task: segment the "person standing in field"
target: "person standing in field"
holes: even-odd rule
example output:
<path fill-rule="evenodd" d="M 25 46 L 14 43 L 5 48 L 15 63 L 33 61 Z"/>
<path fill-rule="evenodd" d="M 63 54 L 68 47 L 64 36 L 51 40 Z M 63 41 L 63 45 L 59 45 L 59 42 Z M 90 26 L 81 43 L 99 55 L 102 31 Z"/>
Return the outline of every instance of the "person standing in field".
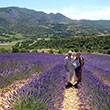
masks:
<path fill-rule="evenodd" d="M 78 88 L 78 84 L 81 83 L 82 77 L 81 76 L 82 72 L 82 68 L 84 64 L 84 60 L 83 56 L 79 53 L 78 52 L 74 58 L 74 61 L 72 62 L 75 62 L 77 66 L 75 69 L 75 74 L 77 78 L 77 83 L 73 86 L 76 88 Z"/>
<path fill-rule="evenodd" d="M 65 88 L 72 87 L 72 84 L 70 82 L 72 79 L 74 69 L 72 64 L 73 62 L 73 60 L 72 51 L 69 51 L 68 54 L 69 55 L 65 57 L 64 65 L 64 69 L 65 67 L 67 78 L 68 76 Z"/>

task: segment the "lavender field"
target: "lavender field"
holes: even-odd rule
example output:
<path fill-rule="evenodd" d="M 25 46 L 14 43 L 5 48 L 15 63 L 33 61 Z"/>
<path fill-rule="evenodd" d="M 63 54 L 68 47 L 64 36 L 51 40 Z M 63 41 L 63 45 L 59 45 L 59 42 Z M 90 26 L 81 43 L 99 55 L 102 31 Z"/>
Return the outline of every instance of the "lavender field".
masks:
<path fill-rule="evenodd" d="M 85 65 L 84 67 L 82 77 L 83 75 L 82 90 L 81 88 L 80 92 L 81 102 L 82 100 L 84 104 L 85 103 L 89 104 L 92 110 L 110 110 L 110 56 L 108 55 L 89 54 L 83 54 L 83 55 L 85 58 Z"/>
<path fill-rule="evenodd" d="M 65 55 L 58 55 L 43 53 L 0 53 L 0 89 L 4 88 L 12 84 L 14 81 L 22 79 L 30 76 L 33 74 L 37 75 L 32 79 L 32 81 L 31 82 L 19 89 L 18 89 L 16 93 L 14 93 L 13 100 L 11 98 L 11 93 L 7 103 L 10 104 L 9 110 L 61 110 L 62 106 L 63 98 L 64 100 L 65 83 L 66 77 L 64 67 L 64 59 Z M 82 75 L 82 84 L 80 85 L 80 89 L 78 89 L 78 90 L 80 97 L 81 102 L 84 103 L 86 109 L 86 106 L 89 106 L 90 110 L 110 110 L 110 56 L 108 55 L 87 54 L 82 53 L 83 57 L 84 55 L 85 63 Z M 1 104 L 0 106 L 2 106 L 3 110 L 8 110 L 6 109 L 4 104 Z M 0 97 L 5 97 L 3 93 L 2 94 L 1 92 Z"/>

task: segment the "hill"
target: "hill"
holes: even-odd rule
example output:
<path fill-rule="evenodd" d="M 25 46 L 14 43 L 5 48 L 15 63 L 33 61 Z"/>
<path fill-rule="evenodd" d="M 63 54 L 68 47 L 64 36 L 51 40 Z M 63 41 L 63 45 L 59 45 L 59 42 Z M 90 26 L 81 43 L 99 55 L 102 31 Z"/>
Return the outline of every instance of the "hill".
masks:
<path fill-rule="evenodd" d="M 0 8 L 0 36 L 5 37 L 5 38 L 10 36 L 10 35 L 14 34 L 16 39 L 16 33 L 19 34 L 23 34 L 23 36 L 36 38 L 37 37 L 65 37 L 76 36 L 93 35 L 106 34 L 110 34 L 110 20 L 99 20 L 95 21 L 89 20 L 73 20 L 59 13 L 54 14 L 52 13 L 48 14 L 44 12 L 40 11 L 37 11 L 24 8 L 14 7 L 9 7 L 5 8 Z"/>
<path fill-rule="evenodd" d="M 13 7 L 9 7 L 7 8 L 0 8 L 0 21 L 3 25 L 4 23 L 13 24 L 28 24 L 33 25 L 31 24 L 35 25 L 35 24 L 37 25 L 39 23 L 45 23 L 60 22 L 71 22 L 72 20 L 59 13 L 53 14 L 54 13 L 47 14 L 41 11 L 36 11 L 24 8 Z"/>

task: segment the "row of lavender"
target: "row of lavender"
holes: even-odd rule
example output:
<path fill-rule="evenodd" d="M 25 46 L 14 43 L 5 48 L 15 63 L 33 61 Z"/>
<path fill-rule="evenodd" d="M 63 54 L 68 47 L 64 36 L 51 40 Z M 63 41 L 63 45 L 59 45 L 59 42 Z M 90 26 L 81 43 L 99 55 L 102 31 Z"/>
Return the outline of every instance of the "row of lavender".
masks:
<path fill-rule="evenodd" d="M 79 91 L 81 99 L 82 102 L 89 105 L 90 109 L 93 110 L 110 110 L 110 85 L 106 85 L 109 84 L 104 82 L 110 82 L 110 71 L 109 66 L 110 60 L 110 56 L 106 55 L 89 54 L 83 54 L 84 57 L 85 55 L 85 66 L 83 70 L 83 74 L 82 77 L 83 75 L 82 87 L 81 85 L 82 89 L 80 90 Z"/>
<path fill-rule="evenodd" d="M 16 94 L 21 96 L 16 100 L 15 104 L 11 106 L 11 110 L 58 110 L 62 108 L 62 104 L 64 96 L 63 96 L 65 80 L 65 75 L 63 69 L 63 64 L 58 64 L 46 71 L 41 73 L 39 77 L 34 78 L 33 81 L 26 86 L 21 88 L 18 92 L 18 93 Z"/>
<path fill-rule="evenodd" d="M 42 72 L 48 69 L 54 65 L 59 63 L 60 61 L 63 62 L 60 60 L 61 55 L 60 54 L 57 58 L 56 55 L 49 54 L 43 53 L 0 53 L 0 88 L 2 88 L 8 86 L 8 85 L 13 83 L 16 80 L 22 79 L 23 78 L 28 77 L 33 74 L 38 74 L 36 73 Z"/>
<path fill-rule="evenodd" d="M 110 73 L 109 71 L 109 67 L 105 65 L 109 65 L 109 60 L 110 56 L 106 55 L 87 54 L 83 54 L 83 55 L 85 58 L 85 66 L 83 70 L 83 80 L 81 89 L 79 91 L 81 97 L 81 101 L 84 103 L 89 104 L 90 109 L 93 110 L 109 110 L 110 108 L 110 86 L 105 84 L 99 76 L 98 78 L 99 74 L 101 76 L 103 75 L 107 81 L 110 81 L 109 75 L 108 72 Z M 51 103 L 52 99 L 50 101 L 48 104 L 46 103 L 49 97 L 44 98 L 45 97 L 41 95 L 43 98 L 41 98 L 39 97 L 39 102 L 38 100 L 35 102 L 38 102 L 37 108 L 36 110 L 40 108 L 41 109 L 45 109 L 48 108 L 48 110 L 56 109 L 57 108 L 54 108 L 56 104 Z M 62 71 L 57 72 L 60 76 L 56 78 L 61 78 L 60 80 L 62 79 L 62 85 L 59 81 L 59 85 L 61 86 L 58 86 L 57 82 L 53 83 L 54 86 L 56 84 L 58 88 L 60 87 L 64 88 L 64 80 L 62 76 L 64 72 L 62 67 L 59 66 L 61 70 Z M 30 103 L 29 98 L 29 97 L 27 98 L 21 98 L 23 99 L 27 99 L 26 101 L 22 100 L 20 104 L 16 106 L 15 106 L 17 110 L 19 107 L 23 108 L 19 105 L 23 105 L 23 101 L 25 102 L 24 106 L 28 106 L 28 108 Z M 60 56 L 60 62 L 63 62 L 64 56 Z M 61 95 L 63 94 L 61 94 L 57 97 L 60 101 L 60 96 L 62 101 L 62 99 L 63 99 Z M 104 69 L 104 73 L 100 71 L 102 69 Z M 46 105 L 42 107 L 45 107 L 43 108 L 41 107 L 42 104 Z M 54 71 L 52 68 L 51 75 Z M 64 89 L 59 88 L 61 89 L 61 91 L 62 93 Z M 60 104 L 59 105 L 58 103 L 57 110 L 60 107 L 58 107 Z M 96 71 L 98 71 L 98 74 L 96 74 Z M 43 100 L 44 102 L 44 103 L 41 101 L 40 100 Z M 40 102 L 41 105 L 39 106 L 38 106 Z M 47 91 L 46 91 L 48 95 L 48 89 Z M 53 95 L 57 96 L 57 94 L 55 94 Z M 101 65 L 100 67 L 100 63 L 101 61 Z M 58 68 L 57 66 L 55 70 Z M 41 82 L 41 80 L 37 82 Z M 57 56 L 56 56 L 57 58 L 59 57 Z M 44 85 L 44 83 L 41 84 Z M 59 90 L 57 89 L 56 89 L 54 90 Z M 36 96 L 38 97 L 40 95 Z M 48 84 L 47 82 L 46 85 Z M 36 90 L 35 87 L 34 89 Z M 32 104 L 32 99 L 31 102 Z M 63 65 L 61 66 L 63 67 Z M 49 85 L 51 85 L 50 83 Z M 46 87 L 48 88 L 48 86 Z M 45 90 L 44 88 L 43 90 Z M 42 95 L 42 92 L 41 93 Z M 36 106 L 35 107 L 36 109 Z"/>
<path fill-rule="evenodd" d="M 106 81 L 110 83 L 110 55 L 98 54 L 84 54 L 85 57 L 86 67 L 87 68 L 97 75 L 100 76 L 101 79 Z"/>
<path fill-rule="evenodd" d="M 9 109 L 18 110 L 29 110 L 27 109 L 34 110 L 39 110 L 37 109 L 46 110 L 50 110 L 57 109 L 61 108 L 63 97 L 64 86 L 65 78 L 63 63 L 64 59 L 65 56 L 61 55 L 48 54 L 44 53 L 19 53 L 14 53 L 8 54 L 10 53 L 4 53 L 6 54 L 1 53 L 0 56 L 0 68 L 1 70 L 0 75 L 1 87 L 5 87 L 7 83 L 8 85 L 9 83 L 9 78 L 12 82 L 11 83 L 15 80 L 17 80 L 20 78 L 27 77 L 32 74 L 40 72 L 40 75 L 36 74 L 31 83 L 29 83 L 23 87 L 19 90 L 18 89 L 16 94 L 15 91 L 13 95 L 10 94 L 9 97 L 5 97 L 2 93 L 2 97 L 7 98 L 7 100 L 8 102 L 5 103 L 9 104 L 11 108 Z M 7 107 L 6 109 L 3 103 L 2 105 L 0 105 L 4 110 L 7 109 Z M 15 105 L 10 105 L 14 103 L 12 102 L 15 101 L 14 104 Z M 19 97 L 17 99 L 17 96 L 21 96 Z M 30 71 L 29 73 L 28 75 L 28 71 Z"/>
<path fill-rule="evenodd" d="M 18 60 L 22 62 L 22 58 L 23 59 L 25 59 L 23 62 L 26 61 L 28 66 L 30 62 L 30 66 L 37 64 L 37 65 L 36 69 L 31 68 L 31 72 L 33 70 L 41 71 L 40 70 L 42 67 L 42 72 L 38 78 L 36 76 L 33 80 L 32 83 L 29 84 L 18 91 L 18 95 L 19 93 L 21 97 L 17 101 L 17 102 L 13 108 L 14 109 L 18 110 L 22 108 L 22 110 L 31 107 L 31 110 L 36 110 L 40 109 L 49 110 L 57 109 L 61 107 L 61 103 L 63 99 L 63 97 L 62 93 L 64 90 L 65 75 L 64 72 L 63 63 L 62 65 L 65 56 L 61 55 L 56 55 L 41 53 L 26 53 L 24 54 L 11 54 L 7 57 L 8 54 L 5 54 L 4 59 L 7 58 L 7 59 L 12 57 L 9 56 L 11 56 L 18 55 L 19 57 L 15 57 L 16 58 L 14 59 L 18 58 Z M 105 79 L 107 79 L 107 81 L 110 81 L 109 74 L 107 73 L 110 73 L 109 68 L 109 64 L 110 56 L 106 55 L 87 54 L 83 54 L 83 55 L 85 58 L 85 66 L 83 72 L 83 79 L 81 88 L 82 88 L 80 92 L 81 99 L 85 104 L 85 101 L 90 105 L 92 110 L 109 110 L 110 108 L 110 86 L 106 85 L 98 76 L 100 76 L 104 75 Z M 13 64 L 13 56 L 12 59 L 12 60 L 9 61 L 9 64 Z M 6 69 L 9 69 L 13 67 L 8 67 L 6 65 Z M 104 73 L 100 71 L 101 69 L 104 70 Z M 38 66 L 39 68 L 41 64 L 41 67 L 39 70 Z M 96 71 L 98 71 L 98 74 L 96 74 Z M 16 65 L 14 67 L 15 68 L 18 66 Z M 48 71 L 43 71 L 45 70 L 47 70 Z M 2 76 L 1 80 L 3 78 Z M 52 67 L 54 68 L 49 68 Z M 100 64 L 101 62 L 101 66 Z"/>

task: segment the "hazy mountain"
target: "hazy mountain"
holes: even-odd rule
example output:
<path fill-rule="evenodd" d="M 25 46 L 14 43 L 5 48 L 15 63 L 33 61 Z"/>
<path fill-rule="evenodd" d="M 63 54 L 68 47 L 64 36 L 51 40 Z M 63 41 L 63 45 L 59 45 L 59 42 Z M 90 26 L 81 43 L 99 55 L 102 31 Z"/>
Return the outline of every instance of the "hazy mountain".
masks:
<path fill-rule="evenodd" d="M 6 23 L 4 22 L 16 24 L 22 23 L 20 24 L 26 24 L 24 23 L 29 24 L 29 23 L 32 24 L 41 23 L 45 22 L 43 23 L 58 22 L 71 22 L 72 20 L 59 13 L 55 14 L 52 13 L 50 14 L 45 13 L 41 11 L 37 11 L 31 10 L 24 8 L 13 7 L 10 7 L 6 8 L 0 8 L 0 23 Z"/>
<path fill-rule="evenodd" d="M 50 35 L 57 36 L 66 36 L 83 35 L 99 34 L 103 34 L 110 33 L 110 20 L 77 20 L 73 20 L 59 13 L 54 14 L 52 13 L 48 14 L 44 12 L 40 11 L 37 11 L 24 8 L 14 7 L 8 7 L 6 8 L 0 8 L 0 33 L 9 33 L 14 32 L 24 34 L 36 34 L 39 36 L 43 36 L 45 33 L 45 36 L 52 36 Z"/>
<path fill-rule="evenodd" d="M 49 15 L 49 19 L 50 17 L 53 21 L 60 22 L 72 22 L 72 19 L 68 18 L 63 15 L 59 13 L 53 14 L 54 13 L 50 13 Z"/>

